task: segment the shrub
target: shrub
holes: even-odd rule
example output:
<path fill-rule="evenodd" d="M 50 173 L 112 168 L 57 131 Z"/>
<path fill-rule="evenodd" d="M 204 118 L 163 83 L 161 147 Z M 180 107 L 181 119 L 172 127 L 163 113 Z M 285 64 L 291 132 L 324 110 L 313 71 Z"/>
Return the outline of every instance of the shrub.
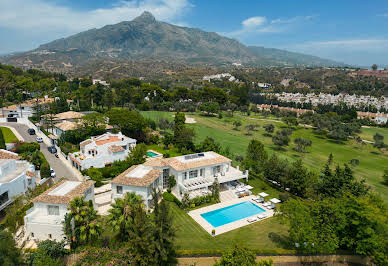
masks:
<path fill-rule="evenodd" d="M 289 194 L 287 193 L 282 192 L 280 193 L 279 194 L 279 199 L 283 202 L 285 202 L 289 200 L 290 198 Z"/>
<path fill-rule="evenodd" d="M 44 162 L 40 167 L 40 172 L 41 178 L 50 178 L 51 176 L 50 167 L 48 163 L 46 162 Z"/>
<path fill-rule="evenodd" d="M 173 203 L 177 204 L 178 207 L 182 207 L 182 202 L 179 201 L 173 194 L 166 192 L 164 192 L 163 195 L 163 199 L 170 202 L 175 202 Z"/>
<path fill-rule="evenodd" d="M 40 150 L 40 146 L 39 143 L 31 142 L 32 143 L 25 142 L 17 145 L 16 149 L 16 153 L 32 153 Z"/>

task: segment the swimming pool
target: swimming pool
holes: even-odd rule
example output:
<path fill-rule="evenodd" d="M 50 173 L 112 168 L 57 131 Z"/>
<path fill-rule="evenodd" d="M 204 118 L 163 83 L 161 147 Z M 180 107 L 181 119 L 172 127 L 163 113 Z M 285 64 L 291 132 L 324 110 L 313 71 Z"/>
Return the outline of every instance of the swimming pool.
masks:
<path fill-rule="evenodd" d="M 154 157 L 159 156 L 161 155 L 151 151 L 148 151 L 147 150 L 146 155 L 151 158 Z"/>
<path fill-rule="evenodd" d="M 249 201 L 243 202 L 226 207 L 205 213 L 201 214 L 202 217 L 214 227 L 218 227 L 232 222 L 236 221 L 265 212 L 265 210 L 256 205 Z"/>

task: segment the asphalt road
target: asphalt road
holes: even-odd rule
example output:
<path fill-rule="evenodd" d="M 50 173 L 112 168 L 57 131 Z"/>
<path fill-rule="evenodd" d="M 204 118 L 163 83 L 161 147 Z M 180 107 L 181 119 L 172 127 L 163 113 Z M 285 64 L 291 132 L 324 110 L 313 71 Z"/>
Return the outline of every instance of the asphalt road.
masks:
<path fill-rule="evenodd" d="M 55 155 L 50 153 L 47 148 L 49 147 L 44 143 L 40 143 L 40 151 L 44 154 L 46 159 L 55 172 L 57 177 L 53 180 L 56 182 L 63 177 L 69 180 L 78 180 L 77 177 L 72 170 L 69 169 L 69 166 L 64 163 L 61 159 L 55 157 Z M 23 137 L 25 142 L 36 142 L 37 135 L 29 135 L 27 131 L 28 127 L 24 124 L 16 123 L 0 123 L 0 126 L 7 126 L 12 127 Z"/>

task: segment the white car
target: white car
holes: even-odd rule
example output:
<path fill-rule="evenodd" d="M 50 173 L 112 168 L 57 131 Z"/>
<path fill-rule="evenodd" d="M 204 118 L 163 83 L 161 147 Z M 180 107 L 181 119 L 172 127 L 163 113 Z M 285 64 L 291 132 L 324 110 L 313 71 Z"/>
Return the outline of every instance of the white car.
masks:
<path fill-rule="evenodd" d="M 51 168 L 50 169 L 51 177 L 54 178 L 56 177 L 56 175 L 55 171 Z"/>
<path fill-rule="evenodd" d="M 36 140 L 38 143 L 42 143 L 43 141 L 44 140 L 40 137 L 37 137 Z"/>

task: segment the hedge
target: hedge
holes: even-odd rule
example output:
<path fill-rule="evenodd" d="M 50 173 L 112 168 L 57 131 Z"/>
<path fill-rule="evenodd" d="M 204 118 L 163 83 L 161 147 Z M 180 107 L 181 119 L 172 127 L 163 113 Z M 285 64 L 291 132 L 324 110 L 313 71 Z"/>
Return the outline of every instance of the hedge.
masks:
<path fill-rule="evenodd" d="M 163 199 L 167 201 L 176 203 L 178 206 L 179 207 L 183 206 L 182 205 L 182 202 L 177 199 L 173 194 L 168 192 L 164 192 L 163 195 Z"/>
<path fill-rule="evenodd" d="M 177 250 L 176 252 L 177 256 L 183 257 L 202 256 L 220 256 L 226 251 L 221 249 L 216 249 L 218 250 Z M 252 249 L 256 254 L 257 255 L 296 255 L 298 251 L 294 250 L 290 250 L 284 249 L 277 248 L 279 249 L 273 248 L 275 249 Z"/>
<path fill-rule="evenodd" d="M 6 149 L 5 139 L 4 138 L 2 130 L 0 128 L 0 149 Z"/>

